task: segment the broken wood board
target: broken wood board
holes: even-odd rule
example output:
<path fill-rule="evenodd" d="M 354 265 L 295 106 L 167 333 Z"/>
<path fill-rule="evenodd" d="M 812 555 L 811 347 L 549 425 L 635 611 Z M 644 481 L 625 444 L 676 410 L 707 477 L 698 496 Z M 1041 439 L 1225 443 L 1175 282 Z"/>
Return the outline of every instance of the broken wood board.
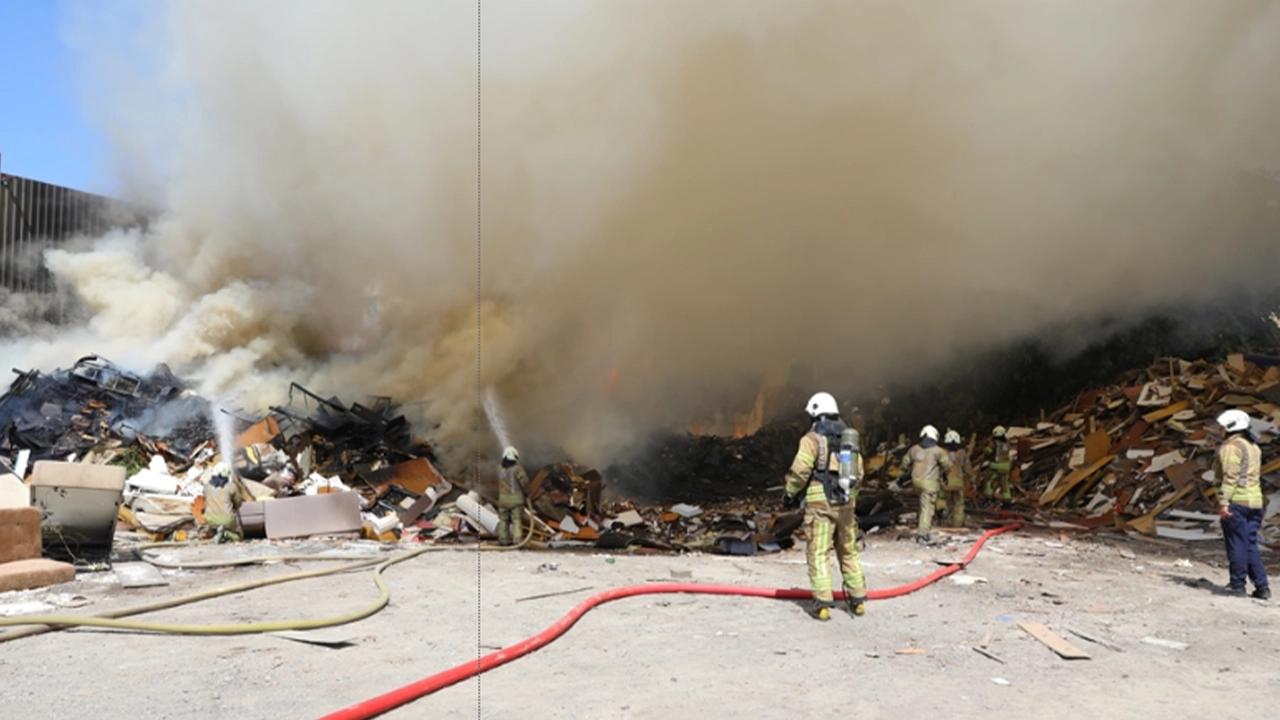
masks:
<path fill-rule="evenodd" d="M 1124 652 L 1123 648 L 1104 639 L 1086 634 L 1077 630 L 1068 628 L 1068 632 L 1080 638 L 1092 643 L 1101 645 L 1115 652 Z"/>
<path fill-rule="evenodd" d="M 113 564 L 112 569 L 115 575 L 120 582 L 121 586 L 128 589 L 169 585 L 169 581 L 165 578 L 156 567 L 146 562 L 125 562 Z"/>
<path fill-rule="evenodd" d="M 1144 473 L 1152 474 L 1164 471 L 1166 468 L 1186 462 L 1186 458 L 1177 450 L 1153 456 L 1150 462 L 1143 470 Z"/>
<path fill-rule="evenodd" d="M 245 448 L 261 444 L 270 444 L 280 433 L 280 428 L 274 416 L 268 415 L 267 417 L 251 426 L 241 433 L 236 440 L 236 447 Z"/>
<path fill-rule="evenodd" d="M 1149 428 L 1149 424 L 1144 421 L 1138 420 L 1133 423 L 1111 449 L 1111 452 L 1117 454 L 1122 451 L 1133 446 L 1141 441 Z M 1117 430 L 1124 425 L 1116 427 Z"/>
<path fill-rule="evenodd" d="M 1184 400 L 1146 414 L 1141 417 L 1148 424 L 1157 422 L 1173 416 L 1179 412 L 1190 408 L 1190 401 Z"/>
<path fill-rule="evenodd" d="M 981 655 L 1001 664 L 1005 664 L 1005 661 L 987 650 L 984 647 L 977 646 L 970 648 Z"/>
<path fill-rule="evenodd" d="M 423 495 L 431 488 L 449 484 L 427 458 L 417 458 L 368 473 L 368 481 L 380 492 L 386 490 L 389 485 L 394 484 L 417 495 Z"/>
<path fill-rule="evenodd" d="M 1054 504 L 1081 483 L 1093 476 L 1113 460 L 1116 456 L 1108 454 L 1088 466 L 1074 471 L 1064 478 L 1058 485 L 1047 491 L 1040 497 L 1039 504 L 1043 506 Z"/>
<path fill-rule="evenodd" d="M 1147 535 L 1156 535 L 1156 518 L 1163 512 L 1185 497 L 1195 486 L 1189 484 L 1175 493 L 1171 498 L 1159 504 L 1150 512 L 1127 523 L 1127 527 Z"/>
<path fill-rule="evenodd" d="M 1041 623 L 1029 622 L 1019 622 L 1018 626 L 1026 633 L 1052 650 L 1062 658 L 1067 660 L 1092 659 L 1089 654 L 1073 645 L 1068 641 L 1050 630 Z"/>
<path fill-rule="evenodd" d="M 1084 442 L 1084 463 L 1089 464 L 1093 463 L 1105 456 L 1111 444 L 1110 436 L 1103 430 L 1098 430 L 1085 437 Z"/>
<path fill-rule="evenodd" d="M 1262 401 L 1259 398 L 1251 396 L 1238 394 L 1227 394 L 1220 399 L 1219 402 L 1238 407 L 1255 405 Z"/>
<path fill-rule="evenodd" d="M 1268 463 L 1264 464 L 1260 470 L 1260 474 L 1264 475 L 1280 470 L 1280 457 Z"/>
<path fill-rule="evenodd" d="M 1223 541 L 1223 535 L 1219 532 L 1215 532 L 1211 529 L 1207 530 L 1202 529 L 1175 527 L 1158 522 L 1155 527 L 1155 534 L 1160 537 L 1186 541 Z"/>
<path fill-rule="evenodd" d="M 1072 516 L 1067 518 L 1072 524 L 1081 526 L 1086 529 L 1091 530 L 1103 527 L 1113 526 L 1115 524 L 1116 514 L 1113 509 L 1097 516 L 1084 517 Z"/>
<path fill-rule="evenodd" d="M 1189 461 L 1167 467 L 1164 472 L 1166 476 L 1176 489 L 1180 490 L 1194 483 L 1199 467 L 1195 462 Z"/>
<path fill-rule="evenodd" d="M 908 647 L 904 648 L 899 648 L 894 651 L 896 655 L 927 655 L 929 651 L 925 648 L 913 647 Z"/>

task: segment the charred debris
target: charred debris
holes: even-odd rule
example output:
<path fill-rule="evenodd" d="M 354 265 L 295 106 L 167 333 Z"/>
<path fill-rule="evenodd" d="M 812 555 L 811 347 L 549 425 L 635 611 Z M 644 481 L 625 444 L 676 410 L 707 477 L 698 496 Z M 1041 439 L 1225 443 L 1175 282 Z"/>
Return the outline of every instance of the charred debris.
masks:
<path fill-rule="evenodd" d="M 257 417 L 234 413 L 204 399 L 163 365 L 144 375 L 132 373 L 100 356 L 86 356 L 70 367 L 49 373 L 22 371 L 0 399 L 0 470 L 29 485 L 42 464 L 63 478 L 88 465 L 120 467 L 126 473 L 114 513 L 119 529 L 138 533 L 148 540 L 188 540 L 202 536 L 204 481 L 230 467 L 252 497 L 239 510 L 246 537 L 288 538 L 321 535 L 356 535 L 383 541 L 470 542 L 494 535 L 497 517 L 490 503 L 497 494 L 483 471 L 480 486 L 472 487 L 469 472 L 446 479 L 431 444 L 420 436 L 392 398 L 374 397 L 359 403 L 320 394 L 294 382 L 286 402 Z M 595 547 L 660 552 L 695 550 L 749 554 L 789 547 L 800 516 L 778 514 L 776 498 L 766 495 L 765 476 L 778 473 L 771 457 L 795 441 L 790 428 L 770 428 L 760 434 L 765 443 L 684 436 L 676 450 L 656 454 L 659 464 L 634 464 L 618 470 L 624 484 L 671 477 L 664 500 L 605 491 L 605 474 L 567 461 L 531 469 L 528 542 L 549 547 Z M 231 427 L 230 447 L 219 446 L 218 424 Z M 729 465 L 705 458 L 733 459 Z"/>
<path fill-rule="evenodd" d="M 163 365 L 139 376 L 95 355 L 51 373 L 21 371 L 0 400 L 0 477 L 31 485 L 39 462 L 121 467 L 125 477 L 112 514 L 117 527 L 151 540 L 188 540 L 203 535 L 203 483 L 216 468 L 230 466 L 252 496 L 240 510 L 246 537 L 360 536 L 385 542 L 473 542 L 495 534 L 493 475 L 481 469 L 479 486 L 473 486 L 471 472 L 442 473 L 436 452 L 390 397 L 374 397 L 355 403 L 292 384 L 286 402 L 259 416 L 232 415 L 203 398 Z M 1263 452 L 1269 523 L 1280 515 L 1275 475 L 1280 468 L 1280 358 L 1233 354 L 1220 363 L 1165 358 L 1079 394 L 1069 403 L 1013 425 L 1015 510 L 1035 523 L 1065 530 L 1143 534 L 1181 541 L 1218 539 L 1212 473 L 1216 413 L 1233 406 L 1250 412 Z M 804 423 L 771 423 L 742 438 L 673 433 L 658 437 L 602 471 L 566 461 L 531 468 L 526 543 L 544 547 L 580 547 L 637 552 L 701 551 L 740 554 L 776 551 L 791 546 L 802 516 L 782 511 L 778 500 L 782 474 L 792 459 Z M 856 513 L 864 531 L 892 527 L 913 504 L 899 464 L 906 438 L 882 443 L 868 455 Z M 980 468 L 987 439 L 974 433 L 969 440 Z M 217 424 L 231 427 L 230 448 L 219 447 Z M 981 506 L 980 478 L 971 478 L 971 497 Z M 1277 539 L 1278 528 L 1267 525 L 1268 538 Z"/>

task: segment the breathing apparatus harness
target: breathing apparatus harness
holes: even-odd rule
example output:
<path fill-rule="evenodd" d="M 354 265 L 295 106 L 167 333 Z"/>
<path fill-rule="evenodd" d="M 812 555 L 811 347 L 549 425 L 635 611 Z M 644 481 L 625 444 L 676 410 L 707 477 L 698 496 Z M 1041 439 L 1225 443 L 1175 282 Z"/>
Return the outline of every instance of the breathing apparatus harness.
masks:
<path fill-rule="evenodd" d="M 859 481 L 857 457 L 860 451 L 860 439 L 856 430 L 848 427 L 838 418 L 822 416 L 814 424 L 812 429 L 818 439 L 818 449 L 809 482 L 817 479 L 822 485 L 827 502 L 835 507 L 848 504 Z M 838 456 L 838 471 L 830 470 L 832 452 Z"/>

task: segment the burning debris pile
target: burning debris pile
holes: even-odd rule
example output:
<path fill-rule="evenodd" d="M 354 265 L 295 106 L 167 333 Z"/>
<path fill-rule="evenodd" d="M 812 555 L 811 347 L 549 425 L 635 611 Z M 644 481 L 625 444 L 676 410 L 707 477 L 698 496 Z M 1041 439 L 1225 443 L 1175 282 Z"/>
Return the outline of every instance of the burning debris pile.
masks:
<path fill-rule="evenodd" d="M 22 490 L 16 504 L 38 506 L 63 558 L 80 561 L 106 560 L 116 525 L 151 540 L 188 540 L 213 535 L 211 489 L 232 485 L 238 497 L 234 537 L 281 539 L 321 535 L 357 535 L 382 541 L 467 542 L 494 535 L 497 524 L 492 488 L 451 482 L 438 470 L 432 446 L 414 435 L 411 424 L 390 397 L 374 397 L 363 403 L 322 396 L 296 383 L 291 385 L 287 402 L 258 417 L 242 417 L 214 405 L 161 366 L 144 376 L 131 373 L 98 356 L 87 356 L 68 369 L 47 374 L 24 371 L 0 399 L 0 457 L 12 471 L 5 480 Z M 789 547 L 800 514 L 774 515 L 775 498 L 747 500 L 775 482 L 794 450 L 796 428 L 770 427 L 747 439 L 684 436 L 659 443 L 650 463 L 636 462 L 617 472 L 626 481 L 660 489 L 643 500 L 666 496 L 664 505 L 604 502 L 605 477 L 597 470 L 568 463 L 548 465 L 531 474 L 527 511 L 528 541 L 553 547 L 635 548 L 656 551 L 699 550 L 743 554 Z M 94 505 L 90 526 L 77 527 L 83 503 Z M 83 486 L 97 489 L 66 507 L 62 498 L 82 492 Z M 690 505 L 720 501 L 719 507 Z"/>
<path fill-rule="evenodd" d="M 69 560 L 106 555 L 115 524 L 153 540 L 187 540 L 211 535 L 209 489 L 232 481 L 239 492 L 234 537 L 294 538 L 321 535 L 361 536 L 385 542 L 471 542 L 495 535 L 498 523 L 491 473 L 481 468 L 481 483 L 450 481 L 438 468 L 436 455 L 390 397 L 351 403 L 292 384 L 287 402 L 258 417 L 237 417 L 203 399 L 162 365 L 146 375 L 132 374 L 95 355 L 53 373 L 23 372 L 0 399 L 0 496 L 42 508 L 47 534 Z M 1280 470 L 1280 358 L 1234 354 L 1223 364 L 1168 359 L 1127 375 L 1113 386 L 1091 390 L 1031 425 L 1007 431 L 1015 450 L 1014 479 L 1023 503 L 1061 522 L 1088 528 L 1118 528 L 1182 540 L 1216 539 L 1213 418 L 1227 407 L 1249 410 L 1264 453 L 1264 476 Z M 804 424 L 768 424 L 746 438 L 667 434 L 603 473 L 571 463 L 549 464 L 530 474 L 524 542 L 543 546 L 662 552 L 694 550 L 742 555 L 789 548 L 802 515 L 780 511 L 778 489 Z M 870 456 L 856 510 L 863 529 L 893 525 L 904 508 L 892 452 Z M 116 489 L 92 502 L 108 504 L 89 527 L 77 527 L 82 508 L 62 507 L 65 491 L 85 478 L 85 487 Z M 1272 492 L 1267 516 L 1280 512 L 1280 493 Z M 604 497 L 607 474 L 613 502 Z"/>
<path fill-rule="evenodd" d="M 623 462 L 608 468 L 610 478 L 626 496 L 654 502 L 715 502 L 761 493 L 781 485 L 782 476 L 793 460 L 799 439 L 809 429 L 806 422 L 769 424 L 749 436 L 730 438 L 689 434 L 659 436 Z"/>
<path fill-rule="evenodd" d="M 1280 469 L 1280 387 L 1280 357 L 1235 354 L 1222 363 L 1167 358 L 1124 376 L 1117 384 L 1081 393 L 1073 403 L 1046 415 L 1033 427 L 1013 427 L 1007 434 L 1016 447 L 1014 481 L 1023 489 L 1025 503 L 1089 528 L 1116 527 L 1174 539 L 1201 540 L 1221 538 L 1216 511 L 1215 449 L 1219 439 L 1214 420 L 1222 411 L 1233 408 L 1244 410 L 1253 418 L 1252 432 L 1263 451 L 1264 490 L 1271 486 L 1266 516 L 1273 520 L 1280 514 L 1280 497 L 1274 477 L 1266 477 Z M 1274 539 L 1280 539 L 1279 528 L 1268 528 Z"/>
<path fill-rule="evenodd" d="M 431 447 L 413 438 L 409 422 L 388 397 L 347 405 L 337 398 L 323 398 L 296 384 L 290 390 L 290 404 L 257 419 L 243 419 L 215 407 L 161 365 L 145 376 L 131 373 L 98 356 L 87 356 L 66 370 L 21 372 L 0 400 L 0 457 L 5 458 L 7 482 L 30 486 L 12 497 L 53 504 L 42 508 L 47 520 L 78 515 L 79 509 L 58 507 L 65 493 L 43 494 L 37 489 L 43 481 L 61 488 L 103 485 L 98 469 L 116 468 L 122 481 L 104 501 L 115 504 L 107 518 L 155 539 L 184 540 L 205 533 L 205 491 L 218 477 L 230 477 L 240 489 L 239 523 L 247 536 L 288 537 L 336 533 L 358 533 L 390 540 L 389 530 L 417 517 L 453 488 L 434 467 Z M 110 552 L 95 519 L 93 529 L 61 525 L 51 528 L 66 556 L 78 559 Z"/>

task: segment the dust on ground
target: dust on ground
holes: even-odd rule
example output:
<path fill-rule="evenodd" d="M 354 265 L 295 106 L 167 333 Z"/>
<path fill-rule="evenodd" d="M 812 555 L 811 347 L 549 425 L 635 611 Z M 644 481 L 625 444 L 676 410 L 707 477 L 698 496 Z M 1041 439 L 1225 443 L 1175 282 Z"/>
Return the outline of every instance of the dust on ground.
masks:
<path fill-rule="evenodd" d="M 388 714 L 392 718 L 603 718 L 767 716 L 890 718 L 925 716 L 1074 718 L 1187 717 L 1252 718 L 1267 716 L 1263 701 L 1280 690 L 1280 604 L 1216 595 L 1199 579 L 1224 580 L 1222 549 L 1217 543 L 1167 544 L 1025 532 L 995 537 L 968 570 L 907 597 L 871 603 L 863 619 L 839 613 L 827 624 L 810 619 L 798 603 L 738 597 L 659 595 L 616 601 L 589 613 L 562 638 L 534 654 Z M 369 620 L 339 628 L 354 644 L 335 650 L 268 636 L 198 637 L 87 630 L 66 631 L 0 645 L 0 705 L 9 716 L 36 719 L 83 716 L 144 719 L 204 715 L 247 718 L 319 716 L 476 657 L 478 640 L 484 653 L 513 643 L 548 626 L 573 604 L 604 588 L 660 580 L 795 588 L 807 584 L 802 550 L 750 557 L 699 555 L 667 556 L 527 551 L 479 553 L 463 549 L 429 553 L 388 570 L 392 604 Z M 210 623 L 334 615 L 365 605 L 376 596 L 368 570 L 275 586 L 146 615 L 147 620 Z M 46 590 L 0 596 L 0 606 L 80 594 L 91 602 L 75 612 L 97 612 L 177 594 L 315 566 L 299 563 L 234 569 L 167 571 L 170 587 L 124 591 L 105 574 Z M 891 533 L 870 535 L 862 559 L 872 588 L 906 583 L 960 557 L 976 533 L 953 533 L 946 548 L 924 548 Z M 1091 660 L 1065 661 L 1017 628 L 1019 620 L 1041 622 L 1093 656 Z M 1185 651 L 1146 644 L 1145 636 L 1187 644 Z M 575 594 L 516 602 L 521 597 L 589 587 Z M 1078 638 L 1072 630 L 1112 643 L 1119 651 Z M 997 662 L 972 650 L 986 639 Z M 243 552 L 245 548 L 202 548 L 201 554 Z M 927 654 L 897 655 L 904 648 L 923 648 Z"/>

